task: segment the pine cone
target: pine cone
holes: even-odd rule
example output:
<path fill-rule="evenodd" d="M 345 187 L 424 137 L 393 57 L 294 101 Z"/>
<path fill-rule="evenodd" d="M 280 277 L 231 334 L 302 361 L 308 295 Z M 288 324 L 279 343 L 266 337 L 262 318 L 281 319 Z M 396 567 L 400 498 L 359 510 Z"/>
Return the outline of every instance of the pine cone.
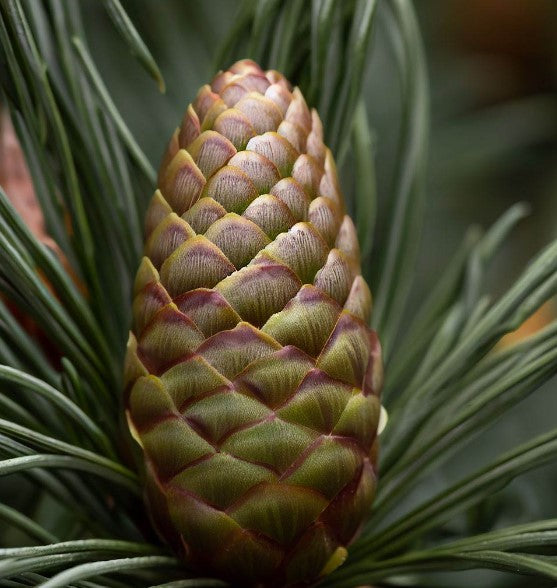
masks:
<path fill-rule="evenodd" d="M 154 525 L 179 554 L 200 573 L 221 577 L 244 586 L 285 586 L 309 584 L 340 565 L 371 504 L 376 484 L 376 435 L 379 416 L 382 369 L 378 337 L 367 325 L 371 308 L 371 294 L 361 275 L 356 229 L 344 209 L 333 158 L 323 142 L 322 125 L 317 113 L 309 110 L 300 91 L 276 71 L 263 72 L 253 61 L 240 61 L 202 88 L 171 140 L 161 166 L 158 188 L 147 211 L 145 255 L 137 274 L 133 307 L 134 324 L 128 347 L 125 404 L 130 430 L 143 449 L 148 502 Z"/>

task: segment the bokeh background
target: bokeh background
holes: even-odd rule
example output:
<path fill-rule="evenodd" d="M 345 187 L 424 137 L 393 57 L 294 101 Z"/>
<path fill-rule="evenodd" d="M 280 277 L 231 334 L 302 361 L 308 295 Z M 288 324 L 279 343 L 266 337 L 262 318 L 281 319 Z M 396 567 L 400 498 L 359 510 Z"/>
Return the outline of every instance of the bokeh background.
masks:
<path fill-rule="evenodd" d="M 489 226 L 511 205 L 522 200 L 530 204 L 531 214 L 512 234 L 490 268 L 485 289 L 495 297 L 508 287 L 531 256 L 557 235 L 557 2 L 553 0 L 416 0 L 415 5 L 422 30 L 430 81 L 431 107 L 431 134 L 424 230 L 408 314 L 439 276 L 470 225 Z M 129 56 L 98 2 L 81 0 L 86 16 L 86 33 L 98 66 L 119 109 L 148 157 L 157 165 L 166 142 L 198 88 L 213 75 L 216 49 L 234 21 L 238 0 L 128 0 L 121 1 L 157 61 L 168 85 L 164 95 Z M 380 204 L 378 230 L 384 230 L 380 215 L 388 206 L 400 117 L 399 91 L 392 52 L 382 31 L 382 17 L 380 8 L 370 49 L 365 88 L 366 102 L 374 129 L 378 191 Z M 477 468 L 497 454 L 555 425 L 557 418 L 557 382 L 552 381 L 518 407 L 425 482 L 432 487 Z M 495 526 L 557 516 L 557 464 L 524 476 L 463 517 L 449 523 L 446 533 L 478 532 Z M 460 574 L 459 586 L 536 587 L 536 581 L 485 572 Z M 546 304 L 522 332 L 540 328 L 555 316 L 556 304 Z M 438 576 L 427 580 L 427 586 L 457 586 L 454 579 Z M 348 192 L 352 185 L 350 159 L 341 171 Z M 520 334 L 506 341 L 510 345 Z"/>

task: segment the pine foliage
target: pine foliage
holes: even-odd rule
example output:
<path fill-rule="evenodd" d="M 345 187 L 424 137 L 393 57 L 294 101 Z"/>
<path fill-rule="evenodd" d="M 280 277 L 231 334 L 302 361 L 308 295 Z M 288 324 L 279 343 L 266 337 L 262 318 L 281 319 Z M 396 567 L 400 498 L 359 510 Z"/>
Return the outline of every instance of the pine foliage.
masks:
<path fill-rule="evenodd" d="M 339 161 L 353 166 L 356 183 L 348 198 L 358 226 L 368 278 L 374 293 L 373 326 L 379 331 L 385 352 L 386 387 L 383 400 L 391 417 L 382 439 L 381 478 L 373 513 L 344 565 L 322 583 L 329 588 L 351 587 L 372 583 L 419 585 L 423 573 L 485 568 L 557 581 L 557 520 L 544 520 L 459 538 L 446 532 L 447 525 L 526 472 L 557 459 L 557 429 L 547 431 L 442 487 L 424 484 L 428 476 L 557 372 L 557 322 L 516 346 L 494 352 L 497 342 L 557 292 L 557 241 L 540 252 L 505 293 L 493 301 L 484 295 L 485 277 L 494 254 L 527 211 L 524 205 L 515 205 L 484 233 L 472 229 L 403 332 L 400 328 L 411 286 L 422 217 L 428 126 L 428 92 L 422 45 L 413 9 L 408 0 L 312 0 L 311 9 L 301 0 L 242 0 L 236 18 L 215 57 L 215 70 L 245 55 L 284 72 L 320 111 L 329 143 Z M 0 501 L 0 586 L 162 587 L 223 586 L 218 580 L 194 578 L 157 539 L 144 512 L 139 482 L 122 440 L 121 410 L 122 364 L 130 317 L 130 291 L 142 247 L 142 216 L 155 181 L 155 169 L 131 134 L 94 62 L 80 3 L 67 0 L 0 0 L 0 78 L 3 95 L 24 152 L 48 231 L 60 247 L 75 276 L 71 277 L 58 255 L 36 239 L 0 190 Z M 396 172 L 386 213 L 386 231 L 374 231 L 378 209 L 372 124 L 361 90 L 376 27 L 382 27 L 395 55 L 400 86 L 401 120 Z M 118 0 L 103 0 L 104 7 L 128 48 L 162 90 L 165 84 L 155 61 Z M 53 363 L 43 346 L 13 317 L 12 306 L 34 322 L 62 359 Z"/>

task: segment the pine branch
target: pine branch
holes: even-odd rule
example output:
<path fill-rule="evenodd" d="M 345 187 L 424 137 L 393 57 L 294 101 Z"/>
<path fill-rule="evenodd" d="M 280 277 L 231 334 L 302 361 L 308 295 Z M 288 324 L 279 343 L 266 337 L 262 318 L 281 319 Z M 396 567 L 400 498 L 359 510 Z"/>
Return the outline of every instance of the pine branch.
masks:
<path fill-rule="evenodd" d="M 221 68 L 246 54 L 286 73 L 321 113 L 330 145 L 341 160 L 351 156 L 357 181 L 348 206 L 354 210 L 364 259 L 376 252 L 382 263 L 374 263 L 375 305 L 373 320 L 381 335 L 388 366 L 385 396 L 391 415 L 382 443 L 381 477 L 373 514 L 345 564 L 323 582 L 323 586 L 347 587 L 390 579 L 397 575 L 473 569 L 491 569 L 557 580 L 557 525 L 549 519 L 436 545 L 446 522 L 532 469 L 556 462 L 557 431 L 536 437 L 435 494 L 431 492 L 404 512 L 399 507 L 429 474 L 557 372 L 557 322 L 522 343 L 500 353 L 491 353 L 496 343 L 557 292 L 557 241 L 538 255 L 508 291 L 492 304 L 483 289 L 491 259 L 528 208 L 521 204 L 511 208 L 487 233 L 472 229 L 404 334 L 398 331 L 410 291 L 420 227 L 428 133 L 428 90 L 422 45 L 412 5 L 406 0 L 384 2 L 313 0 L 311 10 L 300 0 L 244 0 L 215 59 Z M 130 317 L 130 293 L 142 246 L 142 216 L 155 180 L 154 168 L 133 136 L 88 45 L 79 3 L 50 0 L 33 3 L 16 0 L 0 0 L 1 86 L 30 171 L 49 235 L 58 243 L 74 273 L 28 229 L 0 189 L 0 292 L 43 331 L 58 357 L 54 363 L 0 300 L 0 473 L 14 476 L 33 500 L 0 505 L 0 518 L 19 540 L 34 544 L 0 549 L 0 584 L 8 586 L 53 586 L 178 588 L 226 585 L 216 580 L 197 578 L 160 547 L 139 503 L 139 478 L 131 469 L 120 425 L 123 354 Z M 375 27 L 384 27 L 396 61 L 401 90 L 401 130 L 384 243 L 373 229 L 385 197 L 377 191 L 374 163 L 373 123 L 362 93 Z M 118 0 L 102 0 L 118 34 L 149 75 L 164 89 L 162 72 Z M 47 517 L 35 505 L 43 500 L 56 511 Z M 70 532 L 63 519 L 71 519 L 78 524 Z"/>

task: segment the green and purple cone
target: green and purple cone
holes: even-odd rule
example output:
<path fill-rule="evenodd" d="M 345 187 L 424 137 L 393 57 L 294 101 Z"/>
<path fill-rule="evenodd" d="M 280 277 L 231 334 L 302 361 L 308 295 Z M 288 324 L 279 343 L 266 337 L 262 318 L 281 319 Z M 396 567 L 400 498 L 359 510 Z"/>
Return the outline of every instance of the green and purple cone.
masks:
<path fill-rule="evenodd" d="M 275 71 L 264 72 L 254 62 L 245 60 L 218 74 L 210 85 L 202 87 L 171 140 L 161 166 L 158 187 L 147 211 L 145 255 L 136 277 L 132 328 L 126 365 L 126 414 L 132 434 L 143 449 L 147 500 L 154 525 L 165 540 L 200 574 L 220 577 L 241 586 L 308 586 L 341 564 L 370 507 L 376 486 L 376 441 L 382 380 L 380 348 L 375 332 L 368 327 L 372 296 L 361 274 L 356 230 L 345 212 L 332 155 L 323 142 L 322 124 L 316 112 L 309 110 L 301 93 Z"/>

